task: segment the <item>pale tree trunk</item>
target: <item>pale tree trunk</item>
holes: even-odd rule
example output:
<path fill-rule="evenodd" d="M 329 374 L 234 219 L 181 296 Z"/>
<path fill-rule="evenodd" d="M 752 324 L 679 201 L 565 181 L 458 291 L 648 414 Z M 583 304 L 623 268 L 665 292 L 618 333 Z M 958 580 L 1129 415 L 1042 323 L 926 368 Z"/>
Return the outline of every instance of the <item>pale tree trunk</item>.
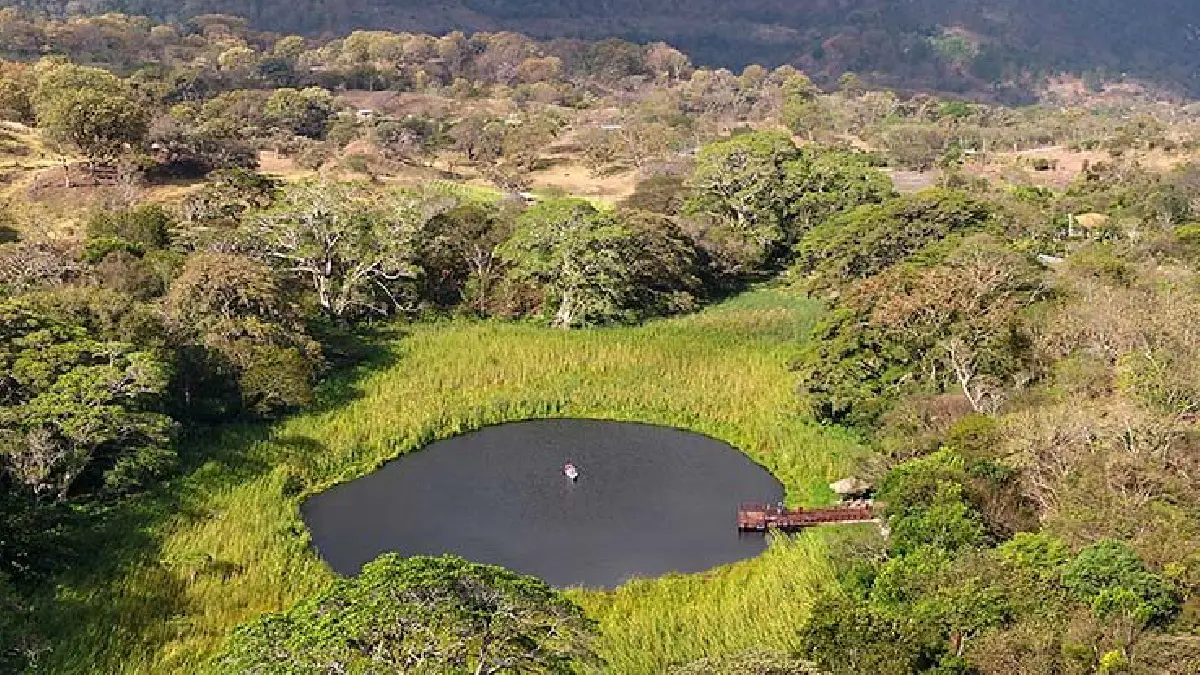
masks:
<path fill-rule="evenodd" d="M 573 291 L 569 289 L 563 292 L 554 320 L 554 325 L 565 329 L 571 327 L 575 317 L 575 303 Z"/>
<path fill-rule="evenodd" d="M 328 277 L 318 273 L 313 275 L 314 283 L 314 289 L 318 297 L 318 302 L 321 307 L 332 314 L 336 314 L 330 293 Z"/>
<path fill-rule="evenodd" d="M 477 272 L 478 284 L 476 306 L 477 311 L 481 316 L 487 314 L 487 306 L 490 293 L 491 276 L 490 271 L 481 269 Z"/>
<path fill-rule="evenodd" d="M 984 412 L 983 392 L 973 386 L 976 376 L 974 359 L 970 349 L 960 340 L 955 338 L 947 341 L 944 346 L 951 369 L 954 373 L 964 395 L 975 412 L 980 413 Z"/>
<path fill-rule="evenodd" d="M 472 268 L 478 283 L 477 292 L 478 296 L 475 300 L 476 309 L 482 315 L 486 313 L 492 278 L 492 271 L 494 263 L 494 250 L 487 250 L 476 247 L 465 255 L 466 261 Z"/>

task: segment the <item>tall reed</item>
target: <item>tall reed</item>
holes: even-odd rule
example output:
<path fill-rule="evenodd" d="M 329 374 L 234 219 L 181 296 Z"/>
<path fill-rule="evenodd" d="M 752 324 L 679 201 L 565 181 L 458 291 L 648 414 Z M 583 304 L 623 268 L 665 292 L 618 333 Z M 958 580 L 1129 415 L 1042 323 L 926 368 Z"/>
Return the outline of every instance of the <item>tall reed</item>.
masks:
<path fill-rule="evenodd" d="M 196 673 L 232 627 L 263 612 L 278 611 L 330 581 L 332 573 L 313 552 L 298 509 L 305 496 L 370 472 L 387 461 L 430 442 L 495 423 L 546 417 L 578 417 L 658 423 L 693 430 L 727 441 L 772 471 L 786 485 L 790 502 L 819 502 L 831 498 L 825 483 L 839 476 L 859 449 L 853 437 L 811 424 L 798 412 L 787 364 L 817 313 L 815 305 L 779 291 L 762 290 L 685 318 L 652 322 L 644 326 L 565 332 L 532 325 L 458 321 L 408 327 L 405 335 L 385 344 L 387 358 L 324 387 L 322 409 L 274 424 L 228 428 L 187 445 L 194 469 L 154 493 L 134 502 L 96 529 L 95 561 L 61 583 L 39 620 L 55 647 L 41 662 L 50 673 Z M 814 589 L 831 578 L 819 537 L 804 537 L 774 545 L 764 557 L 702 575 L 635 582 L 613 593 L 572 591 L 603 624 L 602 652 L 611 673 L 657 673 L 668 663 L 733 651 L 761 643 L 787 645 Z"/>

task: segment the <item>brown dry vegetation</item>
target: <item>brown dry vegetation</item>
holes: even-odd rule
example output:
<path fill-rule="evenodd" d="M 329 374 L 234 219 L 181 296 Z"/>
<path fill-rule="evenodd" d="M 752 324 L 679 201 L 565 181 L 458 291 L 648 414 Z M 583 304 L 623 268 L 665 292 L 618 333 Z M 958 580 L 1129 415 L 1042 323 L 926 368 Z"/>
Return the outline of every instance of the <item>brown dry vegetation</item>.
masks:
<path fill-rule="evenodd" d="M 1064 146 L 1052 146 L 1011 152 L 990 152 L 985 157 L 967 162 L 963 168 L 967 174 L 984 178 L 1001 183 L 1033 185 L 1061 189 L 1066 187 L 1089 166 L 1115 161 L 1111 152 L 1100 150 L 1073 150 Z M 1129 151 L 1120 156 L 1122 160 L 1135 162 L 1147 169 L 1157 172 L 1168 171 L 1181 164 L 1197 161 L 1200 157 L 1196 152 L 1178 151 L 1172 152 L 1157 149 Z M 1041 160 L 1049 161 L 1050 169 L 1040 170 L 1035 168 L 1035 162 Z"/>
<path fill-rule="evenodd" d="M 570 129 L 553 145 L 546 150 L 542 167 L 530 175 L 534 190 L 555 191 L 611 202 L 618 201 L 632 194 L 637 180 L 637 171 L 628 168 L 616 166 L 598 173 L 586 166 L 582 158 L 582 149 L 578 142 L 579 138 L 578 129 Z"/>
<path fill-rule="evenodd" d="M 507 114 L 515 110 L 515 103 L 510 99 L 494 97 L 483 97 L 464 99 L 451 98 L 427 93 L 382 91 L 349 90 L 338 94 L 338 100 L 354 110 L 372 110 L 382 115 L 401 117 L 409 115 L 424 115 L 432 117 L 462 116 L 474 114 L 501 115 Z"/>

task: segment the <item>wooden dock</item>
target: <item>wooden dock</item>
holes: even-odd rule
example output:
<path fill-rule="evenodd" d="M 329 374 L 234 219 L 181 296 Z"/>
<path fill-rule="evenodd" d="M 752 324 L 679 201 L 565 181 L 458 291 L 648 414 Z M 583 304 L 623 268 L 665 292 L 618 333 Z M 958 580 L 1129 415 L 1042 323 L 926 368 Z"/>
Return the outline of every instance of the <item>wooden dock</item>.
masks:
<path fill-rule="evenodd" d="M 738 509 L 737 524 L 739 532 L 765 532 L 773 529 L 785 532 L 795 532 L 805 528 L 827 524 L 869 522 L 877 520 L 873 502 L 865 499 L 844 502 L 836 506 L 825 507 L 788 509 L 779 505 L 754 502 L 743 502 Z"/>

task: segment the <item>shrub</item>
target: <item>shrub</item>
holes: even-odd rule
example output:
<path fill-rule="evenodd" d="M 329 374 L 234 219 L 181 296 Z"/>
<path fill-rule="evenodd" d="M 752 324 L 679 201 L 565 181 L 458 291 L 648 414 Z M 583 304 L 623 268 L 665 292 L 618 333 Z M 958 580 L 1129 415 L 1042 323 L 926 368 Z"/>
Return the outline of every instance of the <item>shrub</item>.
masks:
<path fill-rule="evenodd" d="M 1104 540 L 1087 547 L 1062 569 L 1062 582 L 1076 599 L 1091 606 L 1096 614 L 1102 617 L 1116 613 L 1122 613 L 1143 623 L 1165 624 L 1179 610 L 1180 602 L 1175 588 L 1158 575 L 1149 572 L 1134 550 L 1123 542 Z"/>
<path fill-rule="evenodd" d="M 1081 275 L 1091 277 L 1112 284 L 1127 286 L 1133 281 L 1134 271 L 1130 264 L 1121 258 L 1117 251 L 1110 243 L 1098 243 L 1083 247 L 1070 256 L 1067 264 L 1071 270 Z"/>
<path fill-rule="evenodd" d="M 889 546 L 894 553 L 903 554 L 925 546 L 931 546 L 950 551 L 981 545 L 985 540 L 985 528 L 979 513 L 965 498 L 964 485 L 968 479 L 965 462 L 959 456 L 947 451 L 941 451 L 927 457 L 903 463 L 890 471 L 880 486 L 879 497 L 887 505 L 886 510 L 892 530 Z"/>
<path fill-rule="evenodd" d="M 83 253 L 83 261 L 93 264 L 99 263 L 114 254 L 124 254 L 131 257 L 140 257 L 146 252 L 143 245 L 114 237 L 102 237 L 89 240 L 85 246 Z"/>
<path fill-rule="evenodd" d="M 102 211 L 93 215 L 87 224 L 87 234 L 89 239 L 98 240 L 122 240 L 145 251 L 165 248 L 170 245 L 173 219 L 170 213 L 164 208 L 155 204 L 149 204 L 121 211 Z"/>
<path fill-rule="evenodd" d="M 865 603 L 858 603 L 851 599 L 829 592 L 820 598 L 814 606 L 809 618 L 800 630 L 803 656 L 813 661 L 821 671 L 837 675 L 857 675 L 865 672 L 880 675 L 904 675 L 928 670 L 936 665 L 943 650 L 940 639 L 915 622 L 891 617 Z"/>

